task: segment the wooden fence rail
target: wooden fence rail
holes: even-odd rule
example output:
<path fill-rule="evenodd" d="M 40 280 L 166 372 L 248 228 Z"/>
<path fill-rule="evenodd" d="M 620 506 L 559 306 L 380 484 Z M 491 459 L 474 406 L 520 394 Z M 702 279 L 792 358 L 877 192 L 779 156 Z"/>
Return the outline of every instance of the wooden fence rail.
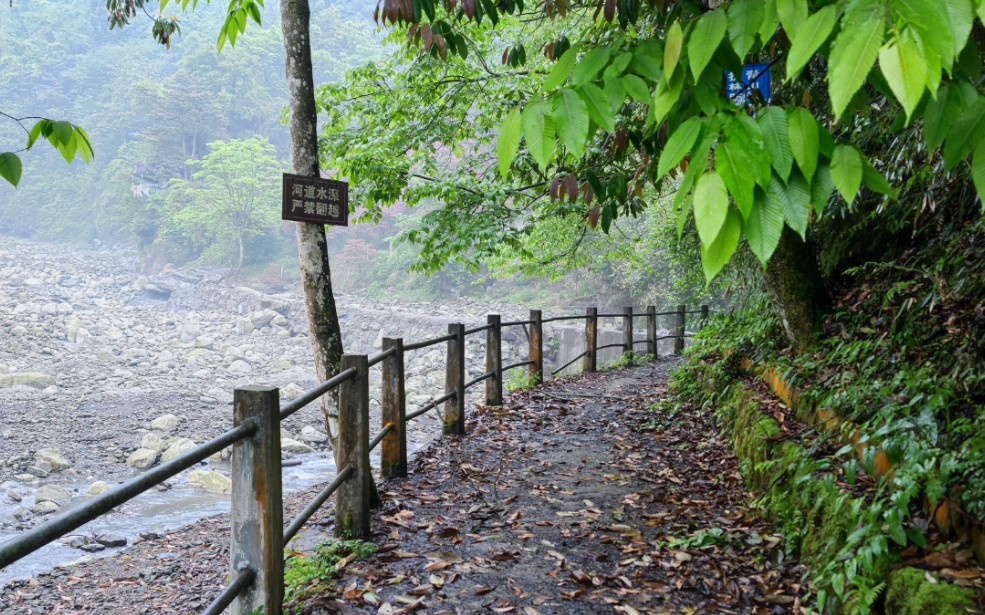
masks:
<path fill-rule="evenodd" d="M 344 354 L 339 373 L 281 407 L 278 388 L 246 387 L 234 390 L 234 428 L 168 463 L 137 476 L 114 489 L 0 545 L 0 570 L 227 447 L 232 446 L 231 582 L 204 612 L 217 615 L 229 607 L 234 615 L 260 611 L 270 615 L 281 614 L 284 591 L 284 546 L 331 496 L 336 494 L 335 529 L 337 536 L 368 538 L 370 531 L 370 509 L 374 491 L 369 452 L 381 444 L 381 478 L 392 479 L 407 477 L 407 422 L 443 405 L 443 435 L 463 435 L 466 431 L 466 390 L 485 382 L 485 405 L 502 406 L 505 372 L 526 366 L 528 378 L 537 384 L 544 381 L 543 324 L 552 322 L 585 320 L 585 351 L 552 372 L 553 376 L 582 359 L 582 372 L 596 372 L 599 349 L 622 348 L 624 354 L 634 354 L 636 345 L 646 344 L 646 355 L 656 358 L 659 340 L 674 339 L 674 352 L 679 355 L 685 347 L 687 314 L 700 314 L 702 322 L 709 317 L 708 305 L 689 312 L 683 304 L 671 312 L 659 312 L 651 305 L 641 314 L 626 306 L 621 313 L 599 314 L 598 308 L 588 308 L 586 314 L 544 318 L 541 310 L 531 310 L 529 320 L 502 322 L 500 315 L 488 314 L 487 324 L 468 329 L 462 324 L 449 324 L 447 335 L 408 344 L 401 338 L 383 338 L 382 352 L 372 357 Z M 339 388 L 338 475 L 285 528 L 283 521 L 280 422 L 335 388 Z M 445 394 L 408 415 L 406 410 L 405 371 L 406 353 L 446 342 Z M 503 366 L 502 330 L 511 326 L 523 326 L 528 340 L 528 359 Z M 483 331 L 486 336 L 485 373 L 466 382 L 466 337 Z M 369 368 L 379 364 L 382 370 L 381 429 L 370 439 Z M 598 346 L 599 321 L 602 317 L 622 320 L 623 338 L 619 343 Z M 657 337 L 658 316 L 674 316 L 673 334 Z M 634 318 L 645 318 L 645 340 L 634 339 Z"/>

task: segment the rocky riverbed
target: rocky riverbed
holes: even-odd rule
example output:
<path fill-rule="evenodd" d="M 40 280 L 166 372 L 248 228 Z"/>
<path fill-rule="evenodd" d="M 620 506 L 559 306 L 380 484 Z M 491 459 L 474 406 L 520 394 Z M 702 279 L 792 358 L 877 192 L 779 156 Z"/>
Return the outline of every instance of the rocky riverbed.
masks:
<path fill-rule="evenodd" d="M 283 401 L 316 384 L 300 293 L 269 294 L 228 283 L 219 272 L 193 269 L 143 275 L 135 254 L 125 251 L 81 250 L 0 238 L 0 541 L 222 433 L 231 426 L 233 390 L 239 386 L 263 384 L 280 387 Z M 484 324 L 486 312 L 516 319 L 526 314 L 513 306 L 479 304 L 465 300 L 440 304 L 390 305 L 355 297 L 338 298 L 347 352 L 375 353 L 386 335 L 416 341 L 445 334 L 448 323 Z M 200 514 L 155 516 L 187 522 L 215 511 L 229 489 L 227 466 L 220 455 L 202 467 L 182 475 L 159 489 L 181 491 L 185 502 L 207 501 Z M 290 462 L 316 466 L 330 457 L 320 409 L 310 406 L 283 423 L 283 449 Z M 408 412 L 444 393 L 444 344 L 407 353 Z M 159 529 L 131 522 L 121 533 L 85 533 L 68 540 L 58 558 L 115 548 Z M 420 447 L 441 433 L 435 412 L 414 422 L 409 431 L 412 448 Z M 521 328 L 504 331 L 506 362 L 525 359 L 527 341 Z M 484 336 L 469 337 L 467 379 L 483 374 Z M 546 336 L 548 358 L 564 356 L 553 339 L 562 339 L 560 332 Z M 379 397 L 379 370 L 371 370 L 371 397 Z M 373 424 L 379 424 L 378 400 L 372 400 Z M 8 571 L 0 572 L 0 585 L 19 574 Z M 46 559 L 28 574 L 60 562 Z M 482 387 L 474 388 L 472 401 L 479 401 Z"/>

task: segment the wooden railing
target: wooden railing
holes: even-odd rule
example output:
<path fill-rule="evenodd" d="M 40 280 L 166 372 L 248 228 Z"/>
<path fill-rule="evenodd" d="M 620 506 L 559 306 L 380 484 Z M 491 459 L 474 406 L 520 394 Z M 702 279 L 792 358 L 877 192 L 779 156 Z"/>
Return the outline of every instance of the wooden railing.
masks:
<path fill-rule="evenodd" d="M 464 435 L 466 390 L 485 381 L 485 405 L 503 405 L 503 374 L 512 369 L 526 367 L 530 378 L 536 383 L 544 382 L 543 325 L 547 323 L 585 320 L 585 351 L 551 373 L 555 375 L 581 359 L 583 372 L 596 371 L 599 350 L 622 347 L 623 353 L 635 353 L 635 345 L 646 344 L 646 355 L 657 357 L 659 341 L 673 338 L 675 355 L 684 350 L 687 314 L 700 314 L 702 323 L 709 315 L 708 305 L 689 312 L 683 304 L 674 311 L 658 313 L 652 305 L 640 314 L 627 307 L 621 313 L 599 314 L 597 308 L 589 308 L 585 314 L 544 318 L 540 310 L 532 310 L 528 320 L 502 322 L 500 315 L 490 314 L 485 325 L 468 329 L 462 324 L 450 324 L 446 335 L 406 345 L 401 338 L 383 338 L 383 351 L 375 356 L 344 354 L 339 373 L 287 404 L 280 405 L 279 389 L 271 387 L 245 387 L 234 390 L 234 427 L 218 437 L 0 545 L 0 570 L 232 445 L 231 582 L 204 612 L 217 615 L 230 606 L 234 615 L 261 609 L 269 615 L 281 614 L 284 591 L 284 547 L 331 495 L 336 494 L 335 532 L 339 536 L 366 538 L 370 533 L 370 507 L 373 482 L 370 452 L 381 444 L 381 477 L 387 479 L 407 477 L 407 423 L 443 405 L 443 435 Z M 338 474 L 285 528 L 283 521 L 280 422 L 338 387 L 339 430 L 336 454 Z M 406 411 L 405 380 L 405 353 L 447 343 L 445 393 L 409 415 Z M 503 366 L 502 329 L 513 326 L 525 327 L 529 344 L 528 359 Z M 466 382 L 465 368 L 467 335 L 486 332 L 485 373 Z M 371 440 L 369 420 L 369 368 L 379 364 L 382 370 L 381 429 Z M 599 319 L 620 318 L 624 334 L 620 343 L 598 346 Z M 673 333 L 657 336 L 657 317 L 674 316 Z M 636 318 L 646 318 L 646 339 L 635 340 L 633 323 Z"/>

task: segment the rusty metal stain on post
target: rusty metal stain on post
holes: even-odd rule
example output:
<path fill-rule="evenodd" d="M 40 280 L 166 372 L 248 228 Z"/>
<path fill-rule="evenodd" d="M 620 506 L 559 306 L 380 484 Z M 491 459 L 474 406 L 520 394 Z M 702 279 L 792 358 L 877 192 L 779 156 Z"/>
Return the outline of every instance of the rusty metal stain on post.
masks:
<path fill-rule="evenodd" d="M 597 369 L 597 342 L 598 320 L 598 311 L 597 307 L 587 308 L 587 316 L 585 328 L 586 346 L 586 355 L 584 359 L 583 368 L 584 372 L 595 372 Z"/>
<path fill-rule="evenodd" d="M 336 524 L 335 533 L 337 537 L 368 538 L 370 534 L 370 507 L 372 478 L 368 446 L 369 442 L 368 360 L 366 355 L 342 355 L 341 371 L 352 368 L 356 370 L 356 376 L 340 385 L 338 456 L 338 468 L 344 468 L 350 464 L 354 470 L 353 474 L 341 484 L 336 496 Z"/>
<path fill-rule="evenodd" d="M 266 613 L 277 615 L 281 613 L 284 588 L 283 506 L 282 501 L 279 401 L 279 389 L 267 387 L 246 387 L 234 391 L 234 422 L 237 426 L 248 420 L 256 420 L 259 428 L 252 438 L 242 440 L 234 445 L 231 458 L 232 478 L 232 537 L 230 551 L 232 576 L 239 575 L 240 565 L 250 565 L 256 572 L 256 578 L 231 605 L 233 615 L 250 612 L 260 608 Z"/>
<path fill-rule="evenodd" d="M 544 382 L 543 373 L 543 333 L 542 312 L 539 310 L 530 310 L 530 320 L 532 321 L 529 345 L 529 359 L 532 363 L 529 368 L 529 374 L 537 384 Z"/>
<path fill-rule="evenodd" d="M 405 478 L 407 474 L 406 411 L 404 360 L 403 343 L 402 338 L 383 338 L 382 349 L 386 351 L 395 347 L 394 354 L 384 359 L 382 365 L 382 385 L 381 412 L 382 418 L 381 427 L 385 428 L 388 424 L 393 425 L 393 430 L 384 437 L 381 444 L 381 474 L 384 479 L 393 478 Z"/>
<path fill-rule="evenodd" d="M 457 324 L 448 324 L 448 332 L 455 336 L 447 342 L 446 378 L 445 393 L 456 393 L 452 398 L 445 402 L 443 434 L 465 435 L 465 392 L 464 388 L 465 380 L 465 325 Z"/>

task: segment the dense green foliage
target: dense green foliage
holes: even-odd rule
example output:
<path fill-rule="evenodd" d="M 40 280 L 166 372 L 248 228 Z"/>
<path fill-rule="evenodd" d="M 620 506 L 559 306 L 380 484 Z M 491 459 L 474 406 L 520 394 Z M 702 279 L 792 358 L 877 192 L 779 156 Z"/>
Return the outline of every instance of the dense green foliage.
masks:
<path fill-rule="evenodd" d="M 773 255 L 785 224 L 803 237 L 825 216 L 833 196 L 854 208 L 862 185 L 882 195 L 895 193 L 882 174 L 892 169 L 880 149 L 868 150 L 858 135 L 866 132 L 872 110 L 892 119 L 894 133 L 909 125 L 927 128 L 919 144 L 948 170 L 960 167 L 981 187 L 985 172 L 981 54 L 981 20 L 985 7 L 979 0 L 880 2 L 876 0 L 735 0 L 714 8 L 695 1 L 582 4 L 557 0 L 536 5 L 386 0 L 380 13 L 396 40 L 407 38 L 410 48 L 383 63 L 351 75 L 347 87 L 325 90 L 323 104 L 331 113 L 325 140 L 328 161 L 367 186 L 364 196 L 370 214 L 400 198 L 412 204 L 424 196 L 443 199 L 444 208 L 430 214 L 421 231 L 408 237 L 425 247 L 425 267 L 436 268 L 451 257 L 477 262 L 511 249 L 526 257 L 520 237 L 533 225 L 552 216 L 608 231 L 617 216 L 638 214 L 664 190 L 675 190 L 672 214 L 682 228 L 692 216 L 700 239 L 705 276 L 712 279 L 736 252 L 742 238 L 761 262 Z M 770 102 L 754 95 L 748 108 L 724 88 L 726 70 L 740 75 L 746 62 L 769 64 L 774 84 Z M 355 138 L 354 152 L 343 148 Z"/>
<path fill-rule="evenodd" d="M 907 244 L 881 243 L 881 260 L 843 272 L 836 284 L 841 290 L 825 326 L 825 336 L 805 352 L 794 355 L 779 342 L 778 326 L 764 303 L 752 303 L 702 332 L 689 352 L 692 361 L 678 375 L 678 390 L 689 398 L 718 407 L 737 435 L 760 431 L 752 425 L 735 423 L 733 396 L 747 374 L 739 365 L 747 357 L 758 367 L 778 366 L 787 381 L 801 389 L 798 412 L 802 420 L 811 419 L 814 408 L 826 408 L 853 422 L 832 433 L 821 432 L 811 456 L 781 460 L 777 467 L 749 465 L 750 472 L 782 471 L 811 482 L 808 491 L 765 488 L 762 502 L 783 524 L 789 537 L 801 543 L 800 555 L 813 566 L 817 588 L 860 608 L 875 599 L 886 575 L 886 556 L 913 544 L 922 547 L 928 515 L 925 505 L 942 502 L 943 496 L 976 519 L 985 518 L 985 433 L 979 427 L 985 419 L 982 304 L 985 293 L 985 265 L 976 255 L 985 239 L 985 224 L 976 210 L 961 214 L 957 205 L 934 212 L 900 203 L 884 217 L 924 218 L 915 230 L 909 225 Z M 838 508 L 837 523 L 821 537 L 804 535 L 822 521 L 803 516 L 823 510 L 829 497 L 810 490 L 827 489 L 836 484 L 830 505 Z M 884 450 L 894 470 L 888 478 L 874 478 L 875 453 Z M 764 442 L 748 443 L 747 458 L 768 451 L 773 444 L 768 436 Z M 852 442 L 858 429 L 863 443 L 872 443 L 860 459 Z M 861 488 L 868 495 L 855 505 L 849 496 Z"/>

